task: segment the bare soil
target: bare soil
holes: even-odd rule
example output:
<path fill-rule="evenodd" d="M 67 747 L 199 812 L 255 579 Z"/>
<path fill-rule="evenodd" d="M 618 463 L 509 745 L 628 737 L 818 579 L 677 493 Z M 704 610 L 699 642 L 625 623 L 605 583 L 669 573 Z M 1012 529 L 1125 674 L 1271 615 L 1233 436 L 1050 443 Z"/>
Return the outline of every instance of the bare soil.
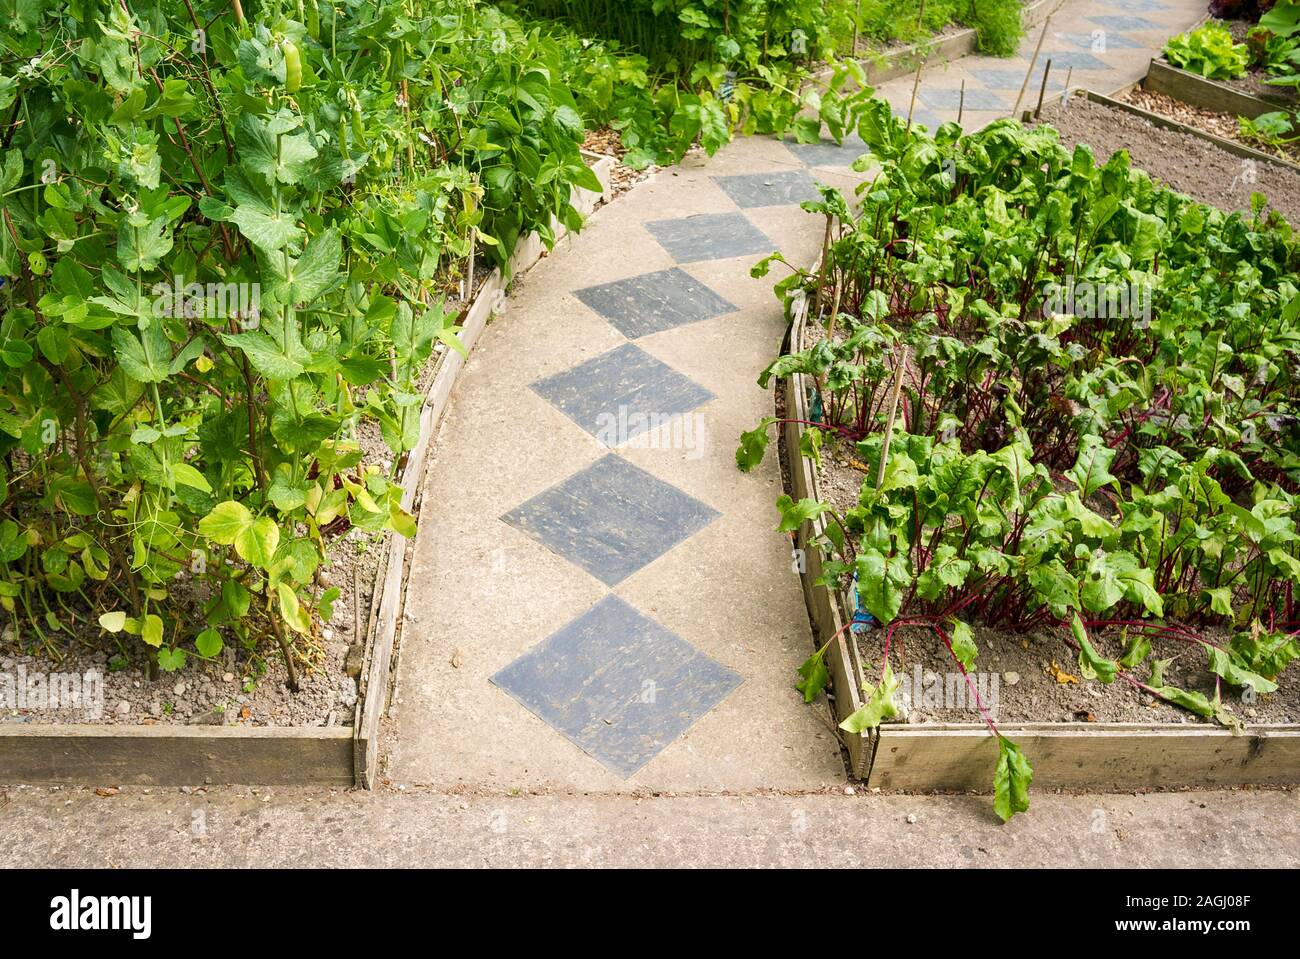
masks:
<path fill-rule="evenodd" d="M 1064 642 L 1064 633 L 1033 632 L 1018 634 L 975 626 L 971 627 L 980 653 L 970 674 L 982 701 L 996 722 L 1124 723 L 1217 724 L 1152 696 L 1119 678 L 1109 685 L 1081 678 L 1076 653 Z M 894 632 L 890 654 L 894 675 L 905 678 L 896 699 L 903 708 L 897 721 L 911 723 L 983 723 L 980 713 L 954 659 L 938 637 L 926 628 L 904 627 Z M 1277 678 L 1278 692 L 1255 697 L 1224 685 L 1221 695 L 1226 707 L 1246 725 L 1300 723 L 1300 674 L 1290 669 Z M 1181 642 L 1153 640 L 1153 655 L 1132 672 L 1135 679 L 1146 683 L 1153 658 L 1173 659 L 1164 676 L 1166 684 L 1215 697 L 1215 676 L 1207 670 L 1204 649 Z M 854 638 L 867 682 L 876 683 L 882 666 L 884 630 L 874 629 Z M 1118 631 L 1091 637 L 1101 654 L 1117 658 L 1123 651 Z"/>
<path fill-rule="evenodd" d="M 1043 122 L 1055 126 L 1067 148 L 1082 142 L 1092 147 L 1100 164 L 1121 149 L 1128 151 L 1133 167 L 1147 171 L 1155 181 L 1228 212 L 1241 210 L 1249 215 L 1252 193 L 1262 193 L 1268 200 L 1268 208 L 1276 210 L 1291 223 L 1300 223 L 1300 173 L 1273 163 L 1250 163 L 1193 135 L 1157 128 L 1142 118 L 1076 97 L 1067 106 L 1056 105 L 1044 111 Z"/>

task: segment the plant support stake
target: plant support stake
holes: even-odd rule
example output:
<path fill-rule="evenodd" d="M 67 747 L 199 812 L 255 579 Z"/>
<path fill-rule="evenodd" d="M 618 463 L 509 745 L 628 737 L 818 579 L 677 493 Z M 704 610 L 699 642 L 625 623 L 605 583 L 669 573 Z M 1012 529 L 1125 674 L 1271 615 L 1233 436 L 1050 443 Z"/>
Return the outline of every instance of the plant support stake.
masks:
<path fill-rule="evenodd" d="M 923 58 L 918 65 L 911 94 L 906 126 L 906 132 L 910 133 L 915 105 L 920 81 L 926 58 Z"/>
<path fill-rule="evenodd" d="M 1046 62 L 1037 104 L 1033 118 L 1038 119 L 1041 115 L 1045 94 L 1053 61 L 1050 57 Z"/>
<path fill-rule="evenodd" d="M 895 356 L 895 366 L 893 382 L 891 386 L 891 397 L 890 408 L 883 440 L 875 485 L 877 490 L 883 485 L 890 447 L 899 405 L 906 354 L 901 346 Z"/>
<path fill-rule="evenodd" d="M 1013 108 L 1012 117 L 1019 117 L 1020 107 L 1027 89 L 1047 32 L 1055 10 L 1053 14 L 1049 14 L 1044 21 L 1031 61 Z"/>

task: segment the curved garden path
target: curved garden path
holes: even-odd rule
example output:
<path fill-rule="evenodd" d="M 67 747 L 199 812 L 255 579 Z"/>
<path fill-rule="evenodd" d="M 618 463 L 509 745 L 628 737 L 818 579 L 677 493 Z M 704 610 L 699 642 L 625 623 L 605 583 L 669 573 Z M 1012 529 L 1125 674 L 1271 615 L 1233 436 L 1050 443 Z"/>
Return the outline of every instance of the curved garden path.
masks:
<path fill-rule="evenodd" d="M 733 455 L 738 434 L 772 411 L 772 397 L 753 385 L 783 336 L 784 320 L 770 278 L 752 279 L 748 271 L 757 258 L 778 248 L 796 263 L 811 263 L 819 250 L 823 223 L 796 205 L 812 194 L 814 179 L 849 188 L 857 178 L 846 167 L 859 151 L 754 138 L 736 142 L 714 157 L 666 170 L 601 211 L 521 280 L 466 365 L 431 452 L 407 598 L 395 709 L 397 739 L 385 774 L 394 781 L 453 787 L 594 791 L 805 790 L 844 781 L 839 749 L 825 709 L 805 707 L 791 685 L 795 667 L 810 653 L 807 617 L 787 538 L 773 530 L 780 479 L 775 455 L 748 476 L 735 470 Z M 1108 92 L 1140 78 L 1165 39 L 1201 17 L 1203 0 L 1120 0 L 1063 3 L 1052 20 L 1041 59 L 1053 58 L 1052 89 L 1059 89 L 1070 65 L 1073 85 Z M 1018 59 L 969 58 L 926 72 L 915 118 L 930 125 L 956 117 L 958 88 L 965 79 L 968 127 L 1010 113 L 1041 28 L 1034 29 Z M 882 85 L 880 94 L 904 112 L 913 87 L 910 76 Z M 657 434 L 637 418 L 658 416 L 663 425 Z"/>
<path fill-rule="evenodd" d="M 705 213 L 742 219 L 795 258 L 811 261 L 818 242 L 817 224 L 789 204 L 744 208 L 714 177 L 756 174 L 766 190 L 806 172 L 800 153 L 768 139 L 738 142 L 709 162 L 665 172 L 607 208 L 526 276 L 467 364 L 432 454 L 408 600 L 396 706 L 397 742 L 387 772 L 395 787 L 374 792 L 217 787 L 179 790 L 127 789 L 109 800 L 88 789 L 0 788 L 0 866 L 318 865 L 797 865 L 850 868 L 887 861 L 916 865 L 1199 866 L 1214 862 L 1285 867 L 1300 861 L 1300 793 L 1270 790 L 1100 795 L 1035 794 L 1032 814 L 1001 826 L 981 796 L 808 795 L 844 776 L 824 711 L 803 707 L 790 685 L 792 670 L 808 654 L 808 625 L 785 539 L 771 531 L 780 479 L 772 462 L 747 477 L 731 465 L 735 436 L 771 408 L 753 378 L 773 353 L 784 324 L 768 282 L 748 279 L 749 254 L 679 263 L 651 224 Z M 704 450 L 615 450 L 633 489 L 657 482 L 701 505 L 654 514 L 692 520 L 694 532 L 633 572 L 615 529 L 595 548 L 566 558 L 540 542 L 573 543 L 552 527 L 502 520 L 533 498 L 605 461 L 610 452 L 585 429 L 574 386 L 599 377 L 564 377 L 578 365 L 612 353 L 627 376 L 604 393 L 630 395 L 631 375 L 658 369 L 656 403 L 701 413 L 706 426 Z M 561 723 L 622 677 L 663 676 L 673 650 L 687 662 L 686 681 L 656 683 L 656 703 L 682 707 L 616 714 L 623 722 L 674 713 L 686 726 L 630 776 L 618 763 L 639 745 L 619 727 L 602 764 L 506 691 L 526 688 L 517 662 L 594 607 L 655 627 L 575 633 L 572 646 L 610 669 L 552 717 Z M 1068 3 L 1053 21 L 1052 32 L 1081 33 L 1094 17 L 1135 16 L 1162 28 L 1114 34 L 1095 77 L 1076 69 L 1074 82 L 1107 90 L 1137 79 L 1162 39 L 1200 18 L 1201 0 Z M 674 267 L 727 301 L 734 311 L 652 332 L 642 324 L 672 303 L 607 320 L 591 303 L 616 311 L 621 301 L 576 292 Z M 922 87 L 923 121 L 944 117 L 945 91 L 993 70 L 1025 69 L 1025 61 L 970 59 L 930 72 Z M 569 501 L 568 519 L 596 515 L 617 493 Z M 906 109 L 911 78 L 884 85 L 881 93 Z M 572 678 L 535 670 L 533 686 L 556 691 Z M 1045 49 L 1067 53 L 1077 37 L 1049 37 Z M 191 828 L 200 811 L 211 828 L 198 839 Z M 533 795 L 550 791 L 605 790 L 593 795 Z M 685 302 L 720 304 L 698 291 Z M 811 175 L 832 180 L 835 169 L 817 167 Z M 663 655 L 633 656 L 638 643 Z M 699 787 L 728 795 L 681 795 Z M 672 731 L 662 722 L 644 742 Z M 648 791 L 678 792 L 647 802 Z M 828 151 L 813 163 L 841 161 Z"/>

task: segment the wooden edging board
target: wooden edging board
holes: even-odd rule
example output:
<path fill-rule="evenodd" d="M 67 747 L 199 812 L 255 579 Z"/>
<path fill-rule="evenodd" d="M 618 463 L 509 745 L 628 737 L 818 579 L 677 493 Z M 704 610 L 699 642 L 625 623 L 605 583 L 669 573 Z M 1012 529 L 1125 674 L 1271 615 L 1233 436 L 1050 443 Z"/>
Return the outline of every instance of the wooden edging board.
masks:
<path fill-rule="evenodd" d="M 372 786 L 377 762 L 378 736 L 398 628 L 406 567 L 406 540 L 390 531 L 386 537 L 366 644 L 356 716 L 352 727 L 258 727 L 195 725 L 0 724 L 0 783 L 177 786 L 202 784 Z M 449 350 L 441 353 L 422 408 L 420 437 L 402 472 L 403 506 L 414 513 L 431 440 L 464 363 L 459 353 Z M 458 333 L 466 352 L 471 351 L 508 284 L 500 270 L 493 270 L 477 294 Z M 603 186 L 600 192 L 574 189 L 573 205 L 585 216 L 609 195 L 613 158 L 583 153 Z M 545 248 L 535 233 L 519 241 L 511 261 L 511 276 L 521 275 L 537 262 Z M 565 232 L 557 223 L 554 234 L 560 238 Z"/>
<path fill-rule="evenodd" d="M 869 84 L 876 85 L 903 76 L 913 74 L 920 63 L 930 61 L 937 63 L 948 62 L 975 53 L 978 47 L 978 32 L 972 27 L 926 41 L 922 41 L 858 60 Z M 1026 31 L 1039 24 L 1061 0 L 1038 0 L 1025 5 L 1022 11 L 1022 25 Z M 825 80 L 833 74 L 833 68 L 827 67 L 815 73 L 815 80 Z"/>
<path fill-rule="evenodd" d="M 820 549 L 814 544 L 824 537 L 826 517 L 819 516 L 802 524 L 796 533 L 795 546 L 803 560 L 801 579 L 813 632 L 814 648 L 819 649 L 835 636 L 826 656 L 832 684 L 834 717 L 837 724 L 862 706 L 860 674 L 851 638 L 844 629 L 848 607 L 843 598 L 816 581 L 821 577 L 823 566 Z M 820 499 L 815 463 L 800 454 L 801 439 L 811 418 L 808 405 L 813 383 L 807 375 L 795 373 L 785 381 L 787 420 L 783 428 L 791 479 L 791 495 L 796 501 L 806 498 Z M 849 754 L 851 777 L 864 779 L 870 764 L 871 740 L 862 734 L 850 734 L 840 730 L 840 737 Z M 797 353 L 805 348 L 805 327 L 810 305 L 804 291 L 797 291 L 791 301 L 790 353 Z"/>
<path fill-rule="evenodd" d="M 1254 95 L 1242 92 L 1227 85 L 1175 67 L 1161 58 L 1152 58 L 1143 86 L 1146 90 L 1165 95 L 1194 107 L 1253 119 L 1263 114 L 1296 107 L 1296 100 L 1281 93 L 1272 95 Z"/>
<path fill-rule="evenodd" d="M 1243 733 L 1189 723 L 1130 724 L 1126 723 L 999 723 L 999 730 L 1019 746 L 1034 768 L 1034 787 L 1061 788 L 1128 789 L 1292 784 L 1300 782 L 1300 724 L 1251 726 Z M 917 725 L 885 723 L 879 729 L 868 785 L 882 789 L 913 791 L 952 790 L 990 792 L 999 750 L 995 739 L 982 723 Z"/>

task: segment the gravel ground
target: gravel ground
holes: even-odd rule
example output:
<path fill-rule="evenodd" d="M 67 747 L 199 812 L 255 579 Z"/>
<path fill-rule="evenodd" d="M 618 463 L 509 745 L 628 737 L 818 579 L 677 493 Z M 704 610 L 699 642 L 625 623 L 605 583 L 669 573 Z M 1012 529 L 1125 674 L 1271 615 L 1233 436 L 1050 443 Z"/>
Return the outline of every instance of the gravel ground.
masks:
<path fill-rule="evenodd" d="M 1249 212 L 1252 192 L 1265 194 L 1272 209 L 1278 210 L 1290 223 L 1300 223 L 1300 173 L 1268 162 L 1248 166 L 1246 161 L 1209 144 L 1193 135 L 1156 128 L 1141 118 L 1076 97 L 1067 108 L 1059 105 L 1044 111 L 1044 121 L 1059 129 L 1064 145 L 1084 143 L 1092 147 L 1100 163 L 1122 148 L 1129 152 L 1133 167 L 1147 171 L 1153 178 L 1175 190 L 1228 211 L 1239 210 Z"/>
<path fill-rule="evenodd" d="M 1242 138 L 1240 121 L 1234 114 L 1211 111 L 1197 108 L 1162 94 L 1136 88 L 1120 99 L 1134 105 L 1212 134 L 1268 153 L 1273 152 L 1268 146 Z M 1300 160 L 1300 148 L 1290 144 L 1283 153 L 1279 151 L 1278 155 L 1293 162 Z"/>
<path fill-rule="evenodd" d="M 627 152 L 617 132 L 608 128 L 589 131 L 582 147 L 588 152 L 615 157 L 616 162 L 611 172 L 611 195 L 608 200 L 613 200 L 630 190 L 638 184 L 650 179 L 660 169 L 653 164 L 639 171 L 624 165 L 621 161 Z"/>

